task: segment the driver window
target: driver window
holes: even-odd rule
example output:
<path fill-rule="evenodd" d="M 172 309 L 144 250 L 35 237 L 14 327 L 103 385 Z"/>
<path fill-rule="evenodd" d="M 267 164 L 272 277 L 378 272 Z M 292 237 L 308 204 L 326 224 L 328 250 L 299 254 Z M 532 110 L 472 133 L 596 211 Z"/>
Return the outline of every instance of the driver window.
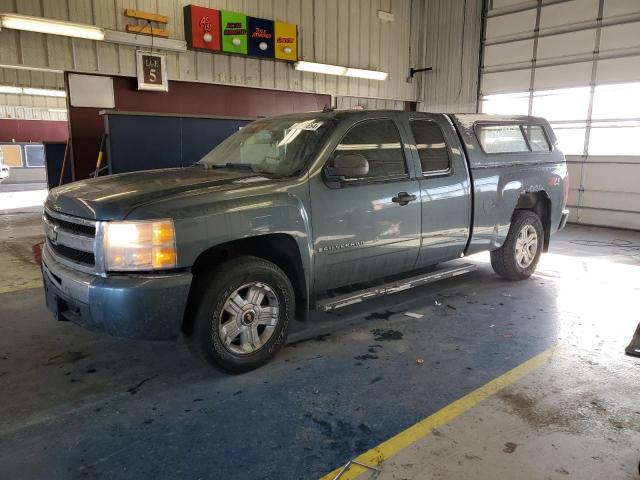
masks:
<path fill-rule="evenodd" d="M 399 132 L 394 122 L 390 119 L 364 121 L 351 128 L 336 147 L 333 157 L 343 154 L 358 154 L 364 156 L 369 164 L 369 171 L 367 175 L 355 180 L 374 180 L 378 179 L 387 180 L 391 178 L 404 178 L 408 175 L 407 168 L 402 148 L 402 144 Z M 327 167 L 331 168 L 334 164 L 332 159 Z"/>

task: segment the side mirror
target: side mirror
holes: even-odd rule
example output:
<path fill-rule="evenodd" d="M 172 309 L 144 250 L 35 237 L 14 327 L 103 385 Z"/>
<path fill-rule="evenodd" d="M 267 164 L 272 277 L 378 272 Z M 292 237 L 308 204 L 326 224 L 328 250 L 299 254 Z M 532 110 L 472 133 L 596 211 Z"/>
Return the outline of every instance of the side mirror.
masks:
<path fill-rule="evenodd" d="M 369 173 L 369 165 L 367 160 L 362 154 L 340 154 L 334 158 L 334 165 L 332 169 L 332 176 L 348 178 L 355 178 L 365 176 Z"/>

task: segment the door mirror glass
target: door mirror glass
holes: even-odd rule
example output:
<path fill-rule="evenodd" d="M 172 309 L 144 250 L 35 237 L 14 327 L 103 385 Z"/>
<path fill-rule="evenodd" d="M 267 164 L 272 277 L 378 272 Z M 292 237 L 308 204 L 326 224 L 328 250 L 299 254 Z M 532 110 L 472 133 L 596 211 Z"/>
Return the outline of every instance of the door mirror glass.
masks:
<path fill-rule="evenodd" d="M 336 177 L 353 178 L 358 178 L 366 176 L 369 172 L 369 164 L 366 158 L 360 154 L 338 154 L 334 160 L 331 175 Z"/>

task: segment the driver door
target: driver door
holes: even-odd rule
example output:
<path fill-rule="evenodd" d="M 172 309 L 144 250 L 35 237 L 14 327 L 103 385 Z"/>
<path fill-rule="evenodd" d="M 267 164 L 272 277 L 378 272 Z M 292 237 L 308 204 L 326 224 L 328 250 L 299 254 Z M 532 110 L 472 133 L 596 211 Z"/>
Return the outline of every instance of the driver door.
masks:
<path fill-rule="evenodd" d="M 419 254 L 421 213 L 419 181 L 413 177 L 408 163 L 411 156 L 406 152 L 399 128 L 393 118 L 381 117 L 363 120 L 351 125 L 336 146 L 326 163 L 322 174 L 315 175 L 310 181 L 314 256 L 314 270 L 315 290 L 319 291 L 383 277 L 412 269 Z M 342 154 L 355 154 L 365 156 L 369 166 L 369 173 L 353 178 L 333 179 L 326 174 L 332 171 L 334 158 Z"/>

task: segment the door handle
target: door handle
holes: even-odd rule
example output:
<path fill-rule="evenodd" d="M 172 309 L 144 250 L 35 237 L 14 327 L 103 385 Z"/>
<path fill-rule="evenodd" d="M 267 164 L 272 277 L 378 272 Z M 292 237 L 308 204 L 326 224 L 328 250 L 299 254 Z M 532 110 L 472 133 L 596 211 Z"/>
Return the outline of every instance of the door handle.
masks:
<path fill-rule="evenodd" d="M 406 205 L 410 202 L 416 200 L 416 195 L 411 195 L 406 192 L 399 192 L 396 196 L 392 198 L 392 202 L 397 203 L 402 206 Z"/>

